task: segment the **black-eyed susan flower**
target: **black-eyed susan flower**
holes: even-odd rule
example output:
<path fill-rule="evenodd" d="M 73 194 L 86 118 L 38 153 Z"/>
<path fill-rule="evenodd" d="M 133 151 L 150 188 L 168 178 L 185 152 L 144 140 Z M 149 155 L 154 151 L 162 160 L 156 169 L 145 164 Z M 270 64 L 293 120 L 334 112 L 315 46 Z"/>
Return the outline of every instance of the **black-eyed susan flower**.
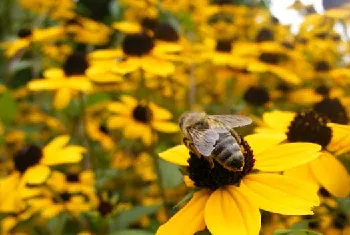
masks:
<path fill-rule="evenodd" d="M 186 167 L 189 178 L 197 189 L 190 201 L 166 223 L 158 229 L 157 234 L 193 234 L 206 228 L 213 234 L 259 234 L 261 223 L 259 208 L 268 211 L 289 215 L 312 214 L 312 207 L 318 206 L 317 185 L 309 184 L 277 173 L 312 160 L 318 157 L 321 147 L 315 144 L 307 143 L 295 143 L 279 144 L 280 140 L 261 134 L 254 134 L 246 137 L 241 146 L 244 154 L 245 164 L 242 171 L 234 172 L 227 170 L 214 159 L 214 167 L 204 157 L 200 158 L 190 151 L 182 144 L 159 154 L 163 159 Z"/>
<path fill-rule="evenodd" d="M 350 128 L 346 125 L 332 123 L 324 116 L 319 115 L 313 111 L 296 113 L 292 112 L 275 110 L 275 111 L 263 113 L 263 122 L 260 127 L 255 128 L 257 132 L 263 132 L 269 135 L 274 136 L 282 141 L 295 142 L 307 142 L 316 143 L 322 146 L 323 150 L 320 157 L 308 163 L 286 171 L 285 174 L 301 179 L 314 182 L 324 187 L 333 195 L 339 197 L 346 197 L 350 192 L 350 178 L 345 168 L 340 161 L 337 160 L 335 156 L 340 155 L 349 151 L 349 134 Z"/>
<path fill-rule="evenodd" d="M 85 71 L 88 67 L 88 63 L 84 54 L 74 53 L 68 57 L 64 64 L 62 69 L 60 68 L 51 68 L 44 71 L 44 79 L 37 79 L 32 81 L 28 83 L 28 88 L 32 91 L 56 91 L 56 93 L 53 102 L 54 107 L 58 109 L 62 109 L 66 107 L 69 103 L 75 94 L 79 93 L 77 92 L 87 93 L 92 91 L 92 84 L 85 75 Z"/>
<path fill-rule="evenodd" d="M 74 11 L 75 7 L 75 3 L 74 1 L 66 0 L 61 0 L 59 3 L 55 1 L 51 0 L 45 1 L 47 0 L 20 0 L 19 2 L 21 6 L 25 9 L 27 9 L 39 14 L 43 14 L 47 13 L 48 14 L 53 18 L 55 19 L 70 18 L 75 15 Z"/>
<path fill-rule="evenodd" d="M 14 56 L 21 51 L 29 47 L 34 43 L 40 43 L 51 42 L 56 40 L 60 38 L 64 35 L 64 32 L 62 28 L 58 26 L 54 26 L 52 27 L 40 29 L 33 29 L 33 30 L 25 28 L 19 30 L 18 35 L 18 39 L 11 41 L 4 42 L 0 44 L 0 47 L 4 49 L 5 51 L 5 55 L 8 57 L 12 57 Z"/>
<path fill-rule="evenodd" d="M 152 37 L 145 33 L 137 33 L 126 35 L 122 43 L 122 49 L 117 49 L 97 50 L 91 53 L 89 56 L 91 60 L 91 69 L 100 70 L 106 74 L 106 71 L 113 72 L 124 75 L 128 73 L 134 72 L 140 69 L 148 73 L 161 76 L 166 76 L 170 75 L 174 72 L 175 68 L 174 64 L 166 60 L 159 57 L 159 49 L 157 49 L 157 45 Z"/>
<path fill-rule="evenodd" d="M 176 124 L 171 122 L 170 120 L 173 116 L 169 111 L 151 102 L 139 101 L 130 96 L 125 95 L 120 98 L 122 102 L 114 102 L 108 105 L 108 109 L 112 114 L 109 118 L 107 122 L 109 128 L 114 129 L 122 129 L 123 133 L 126 138 L 135 139 L 141 138 L 144 144 L 149 145 L 154 143 L 156 137 L 155 135 L 155 131 L 166 133 L 175 133 L 179 130 Z"/>

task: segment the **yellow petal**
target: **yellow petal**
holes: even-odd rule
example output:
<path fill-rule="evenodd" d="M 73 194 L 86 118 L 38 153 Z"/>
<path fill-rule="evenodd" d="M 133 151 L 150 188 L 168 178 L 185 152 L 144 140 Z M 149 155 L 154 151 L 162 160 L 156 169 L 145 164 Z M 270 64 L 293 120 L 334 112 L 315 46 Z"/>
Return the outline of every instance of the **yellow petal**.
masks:
<path fill-rule="evenodd" d="M 321 185 L 327 189 L 330 193 L 337 197 L 345 197 L 349 195 L 350 191 L 350 177 L 347 172 L 346 168 L 332 155 L 326 152 L 324 152 L 319 158 L 310 163 L 311 169 L 315 177 Z"/>
<path fill-rule="evenodd" d="M 149 107 L 152 111 L 154 115 L 157 120 L 168 120 L 172 118 L 173 116 L 171 112 L 152 103 L 151 104 L 150 102 Z"/>
<path fill-rule="evenodd" d="M 129 107 L 125 107 L 127 106 L 123 103 L 119 102 L 114 102 L 109 104 L 108 105 L 108 110 L 115 113 L 122 114 L 127 114 L 131 113 L 131 111 Z"/>
<path fill-rule="evenodd" d="M 46 69 L 43 74 L 45 78 L 53 79 L 57 78 L 61 78 L 65 77 L 65 74 L 63 70 L 59 68 L 48 68 L 50 69 Z"/>
<path fill-rule="evenodd" d="M 259 133 L 255 134 L 252 134 L 244 137 L 244 138 L 252 149 L 255 155 L 260 153 L 267 149 L 272 148 L 272 147 L 277 145 L 286 139 L 286 135 L 282 133 Z"/>
<path fill-rule="evenodd" d="M 332 138 L 330 143 L 327 147 L 327 149 L 337 155 L 340 155 L 350 151 L 350 126 L 332 123 L 328 123 L 327 126 L 329 126 L 332 130 Z"/>
<path fill-rule="evenodd" d="M 45 158 L 45 155 L 57 152 L 59 150 L 68 144 L 70 137 L 67 135 L 62 135 L 55 138 L 49 143 L 45 146 L 43 152 Z"/>
<path fill-rule="evenodd" d="M 135 22 L 127 21 L 122 21 L 120 22 L 116 22 L 112 24 L 113 28 L 118 30 L 124 33 L 128 33 L 129 34 L 133 33 L 137 33 L 141 31 L 141 27 L 139 23 Z"/>
<path fill-rule="evenodd" d="M 283 174 L 289 177 L 299 180 L 311 183 L 317 185 L 319 184 L 312 171 L 310 165 L 313 162 L 310 162 L 310 163 L 302 165 L 286 170 Z"/>
<path fill-rule="evenodd" d="M 167 76 L 173 74 L 175 70 L 175 67 L 173 63 L 158 59 L 150 57 L 146 57 L 142 59 L 141 67 L 147 72 L 149 72 L 149 73 L 161 76 Z"/>
<path fill-rule="evenodd" d="M 288 128 L 288 127 L 295 116 L 295 113 L 293 112 L 283 111 L 275 110 L 275 111 L 263 113 L 263 120 L 264 122 L 267 126 L 280 131 L 284 133 L 287 132 Z"/>
<path fill-rule="evenodd" d="M 211 234 L 228 234 L 251 235 L 258 235 L 260 230 L 260 214 L 258 206 L 254 203 L 250 201 L 239 191 L 237 187 L 232 186 L 227 188 L 218 189 L 210 196 L 205 206 L 205 222 Z"/>
<path fill-rule="evenodd" d="M 156 121 L 152 123 L 153 128 L 158 131 L 165 133 L 175 133 L 179 131 L 179 128 L 177 124 L 169 122 L 161 121 Z"/>
<path fill-rule="evenodd" d="M 256 202 L 261 209 L 272 212 L 289 215 L 296 215 L 313 214 L 311 207 L 318 206 L 320 202 L 317 194 L 318 188 L 317 186 L 290 178 L 286 176 L 275 174 L 268 174 L 255 174 L 247 175 L 243 180 L 240 186 L 245 195 L 249 196 L 250 200 Z"/>
<path fill-rule="evenodd" d="M 122 102 L 129 106 L 134 107 L 137 105 L 137 100 L 135 99 L 131 96 L 126 95 L 122 95 L 120 99 Z"/>
<path fill-rule="evenodd" d="M 192 235 L 197 232 L 205 229 L 204 216 L 204 209 L 208 199 L 210 195 L 210 191 L 202 190 L 195 193 L 194 194 L 192 199 L 166 223 L 160 226 L 156 234 L 157 235 Z"/>
<path fill-rule="evenodd" d="M 159 157 L 169 162 L 179 165 L 184 166 L 188 166 L 188 162 L 187 161 L 189 157 L 189 151 L 185 145 L 178 145 L 176 146 L 171 148 L 163 152 L 159 153 Z"/>
<path fill-rule="evenodd" d="M 29 167 L 25 172 L 23 176 L 23 180 L 28 183 L 31 184 L 41 184 L 45 182 L 45 181 L 48 177 L 50 173 L 50 168 L 44 165 L 34 165 L 36 166 Z"/>
<path fill-rule="evenodd" d="M 130 120 L 126 117 L 120 116 L 115 115 L 115 116 L 110 117 L 107 122 L 108 127 L 111 129 L 119 129 L 117 128 L 125 127 Z"/>
<path fill-rule="evenodd" d="M 65 108 L 69 103 L 72 97 L 72 91 L 70 89 L 66 88 L 60 88 L 56 93 L 54 99 L 54 106 L 55 108 L 60 110 Z"/>
<path fill-rule="evenodd" d="M 125 61 L 117 62 L 119 61 L 117 61 L 115 66 L 111 68 L 112 72 L 115 72 L 124 75 L 128 73 L 134 72 L 135 71 L 140 68 L 140 60 L 139 58 L 135 58 L 127 57 L 129 58 Z"/>
<path fill-rule="evenodd" d="M 285 144 L 282 144 L 255 155 L 256 161 L 254 167 L 257 169 L 264 171 L 283 171 L 309 162 L 315 159 L 320 156 L 321 146 L 316 144 L 310 143 L 289 143 Z"/>
<path fill-rule="evenodd" d="M 71 163 L 76 163 L 81 161 L 83 157 L 83 153 L 86 151 L 84 147 L 74 145 L 70 145 L 61 149 L 57 149 L 56 152 L 51 152 L 50 154 L 43 156 L 45 157 L 41 160 L 42 164 L 51 165 L 55 165 Z"/>

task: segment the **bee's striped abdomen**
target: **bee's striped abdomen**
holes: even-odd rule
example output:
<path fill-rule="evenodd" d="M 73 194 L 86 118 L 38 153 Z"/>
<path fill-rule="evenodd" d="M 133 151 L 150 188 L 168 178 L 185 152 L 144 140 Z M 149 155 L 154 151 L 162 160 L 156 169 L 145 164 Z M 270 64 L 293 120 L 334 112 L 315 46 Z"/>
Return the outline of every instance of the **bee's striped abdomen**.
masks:
<path fill-rule="evenodd" d="M 244 156 L 241 151 L 239 144 L 238 144 L 236 139 L 228 132 L 224 133 L 219 133 L 219 138 L 215 145 L 215 147 L 212 153 L 213 157 L 219 161 L 224 167 L 234 171 L 241 171 L 244 165 Z"/>

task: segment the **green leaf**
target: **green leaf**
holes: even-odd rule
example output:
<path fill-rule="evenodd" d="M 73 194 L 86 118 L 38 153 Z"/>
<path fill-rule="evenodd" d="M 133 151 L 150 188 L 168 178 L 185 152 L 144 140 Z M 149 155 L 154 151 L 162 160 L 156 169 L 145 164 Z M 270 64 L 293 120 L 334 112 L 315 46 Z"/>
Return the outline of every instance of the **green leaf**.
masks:
<path fill-rule="evenodd" d="M 66 225 L 68 219 L 68 215 L 65 213 L 60 213 L 59 215 L 49 220 L 47 224 L 47 227 L 50 232 L 50 234 L 54 235 L 58 235 L 63 234 L 65 225 Z"/>
<path fill-rule="evenodd" d="M 303 229 L 298 230 L 288 229 L 286 230 L 276 230 L 274 233 L 274 235 L 323 235 L 320 233 L 316 232 Z"/>
<path fill-rule="evenodd" d="M 105 100 L 107 100 L 111 97 L 106 93 L 102 92 L 98 93 L 95 93 L 91 95 L 87 96 L 86 101 L 86 105 L 89 106 L 99 102 L 101 102 Z"/>
<path fill-rule="evenodd" d="M 123 229 L 127 228 L 130 224 L 137 221 L 143 217 L 146 216 L 153 214 L 160 208 L 160 205 L 156 205 L 152 206 L 137 206 L 127 211 L 122 212 L 120 213 L 115 217 L 111 219 L 110 229 L 113 231 L 113 230 L 118 229 Z"/>
<path fill-rule="evenodd" d="M 313 221 L 316 221 L 314 220 L 304 220 L 300 221 L 294 224 L 289 228 L 293 230 L 300 229 L 298 230 L 303 229 L 309 228 L 308 227 L 309 223 Z"/>
<path fill-rule="evenodd" d="M 127 230 L 123 230 L 115 232 L 110 233 L 107 235 L 154 235 L 154 233 L 147 231 L 143 230 L 129 229 Z"/>
<path fill-rule="evenodd" d="M 160 172 L 162 176 L 162 184 L 164 188 L 172 188 L 182 184 L 183 180 L 183 177 L 177 166 L 173 164 L 167 162 L 161 159 L 158 159 L 160 167 Z"/>
<path fill-rule="evenodd" d="M 17 104 L 13 98 L 10 92 L 4 92 L 0 97 L 0 105 L 1 109 L 0 116 L 0 120 L 6 124 L 10 123 L 15 119 L 17 112 Z"/>

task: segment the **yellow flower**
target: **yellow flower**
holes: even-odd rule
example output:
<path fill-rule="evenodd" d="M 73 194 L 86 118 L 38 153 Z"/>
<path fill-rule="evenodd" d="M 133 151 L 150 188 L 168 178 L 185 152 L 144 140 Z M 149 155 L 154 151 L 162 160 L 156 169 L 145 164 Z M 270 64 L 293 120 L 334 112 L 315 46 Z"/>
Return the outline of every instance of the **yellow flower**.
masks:
<path fill-rule="evenodd" d="M 297 142 L 308 142 L 320 144 L 323 148 L 322 155 L 318 158 L 308 163 L 286 171 L 285 174 L 306 181 L 310 181 L 318 184 L 324 187 L 333 195 L 339 197 L 346 197 L 350 192 L 350 178 L 345 167 L 336 159 L 334 155 L 340 155 L 350 151 L 350 126 L 338 124 L 328 122 L 326 118 L 313 112 L 304 112 L 298 113 L 276 110 L 271 112 L 267 112 L 263 114 L 263 122 L 260 126 L 256 128 L 256 132 L 263 133 L 268 136 L 274 136 L 282 141 Z"/>
<path fill-rule="evenodd" d="M 20 0 L 19 2 L 21 6 L 25 9 L 31 10 L 32 11 L 36 13 L 43 14 L 48 13 L 51 17 L 55 19 L 70 18 L 74 16 L 75 15 L 74 10 L 75 6 L 75 2 L 70 0 L 61 0 L 58 2 L 54 0 Z"/>
<path fill-rule="evenodd" d="M 317 186 L 279 174 L 279 172 L 304 163 L 311 161 L 319 156 L 320 145 L 308 143 L 293 143 L 279 144 L 281 140 L 258 134 L 246 136 L 241 146 L 245 159 L 245 164 L 243 170 L 239 172 L 233 172 L 226 169 L 214 159 L 214 167 L 203 157 L 199 157 L 192 153 L 182 144 L 159 154 L 160 157 L 166 160 L 186 167 L 189 176 L 197 190 L 189 202 L 166 223 L 158 229 L 157 235 L 168 234 L 193 234 L 206 228 L 213 234 L 226 234 L 255 235 L 259 234 L 261 223 L 259 208 L 271 212 L 289 215 L 313 214 L 311 209 L 319 204 L 319 199 L 317 195 Z"/>
<path fill-rule="evenodd" d="M 0 48 L 1 47 L 5 49 L 5 55 L 8 57 L 12 57 L 19 53 L 22 50 L 27 48 L 31 46 L 32 43 L 39 43 L 37 42 L 43 43 L 49 41 L 53 41 L 58 39 L 62 37 L 64 32 L 62 27 L 58 26 L 53 26 L 53 27 L 41 29 L 32 29 L 34 30 L 26 29 L 22 29 L 18 32 L 18 36 L 19 38 L 15 40 L 6 42 L 0 44 Z"/>
<path fill-rule="evenodd" d="M 175 133 L 179 130 L 177 125 L 169 121 L 173 116 L 169 111 L 165 109 L 158 106 L 151 102 L 148 103 L 144 102 L 139 102 L 132 97 L 125 95 L 121 97 L 121 102 L 115 102 L 108 105 L 108 109 L 114 114 L 108 119 L 107 123 L 109 128 L 114 129 L 122 129 L 123 133 L 126 138 L 135 139 L 141 138 L 144 144 L 149 145 L 154 143 L 156 137 L 154 131 L 157 131 L 165 133 Z"/>
<path fill-rule="evenodd" d="M 40 79 L 34 80 L 28 83 L 28 88 L 33 91 L 56 91 L 53 103 L 55 108 L 62 109 L 66 107 L 69 103 L 74 95 L 79 92 L 87 93 L 92 91 L 92 84 L 85 76 L 85 70 L 87 69 L 88 65 L 84 55 L 75 53 L 68 57 L 66 61 L 63 66 L 63 69 L 57 68 L 52 68 L 45 70 L 44 75 L 45 79 Z"/>
<path fill-rule="evenodd" d="M 91 53 L 89 56 L 91 60 L 91 66 L 88 71 L 88 75 L 92 73 L 97 75 L 99 73 L 105 74 L 108 73 L 115 73 L 123 75 L 136 71 L 140 69 L 148 73 L 161 76 L 166 76 L 170 75 L 174 72 L 175 68 L 174 64 L 166 60 L 161 58 L 162 53 L 159 51 L 168 50 L 167 47 L 158 48 L 153 38 L 145 33 L 136 33 L 134 34 L 130 34 L 125 37 L 122 44 L 122 49 L 115 49 L 97 50 Z"/>

